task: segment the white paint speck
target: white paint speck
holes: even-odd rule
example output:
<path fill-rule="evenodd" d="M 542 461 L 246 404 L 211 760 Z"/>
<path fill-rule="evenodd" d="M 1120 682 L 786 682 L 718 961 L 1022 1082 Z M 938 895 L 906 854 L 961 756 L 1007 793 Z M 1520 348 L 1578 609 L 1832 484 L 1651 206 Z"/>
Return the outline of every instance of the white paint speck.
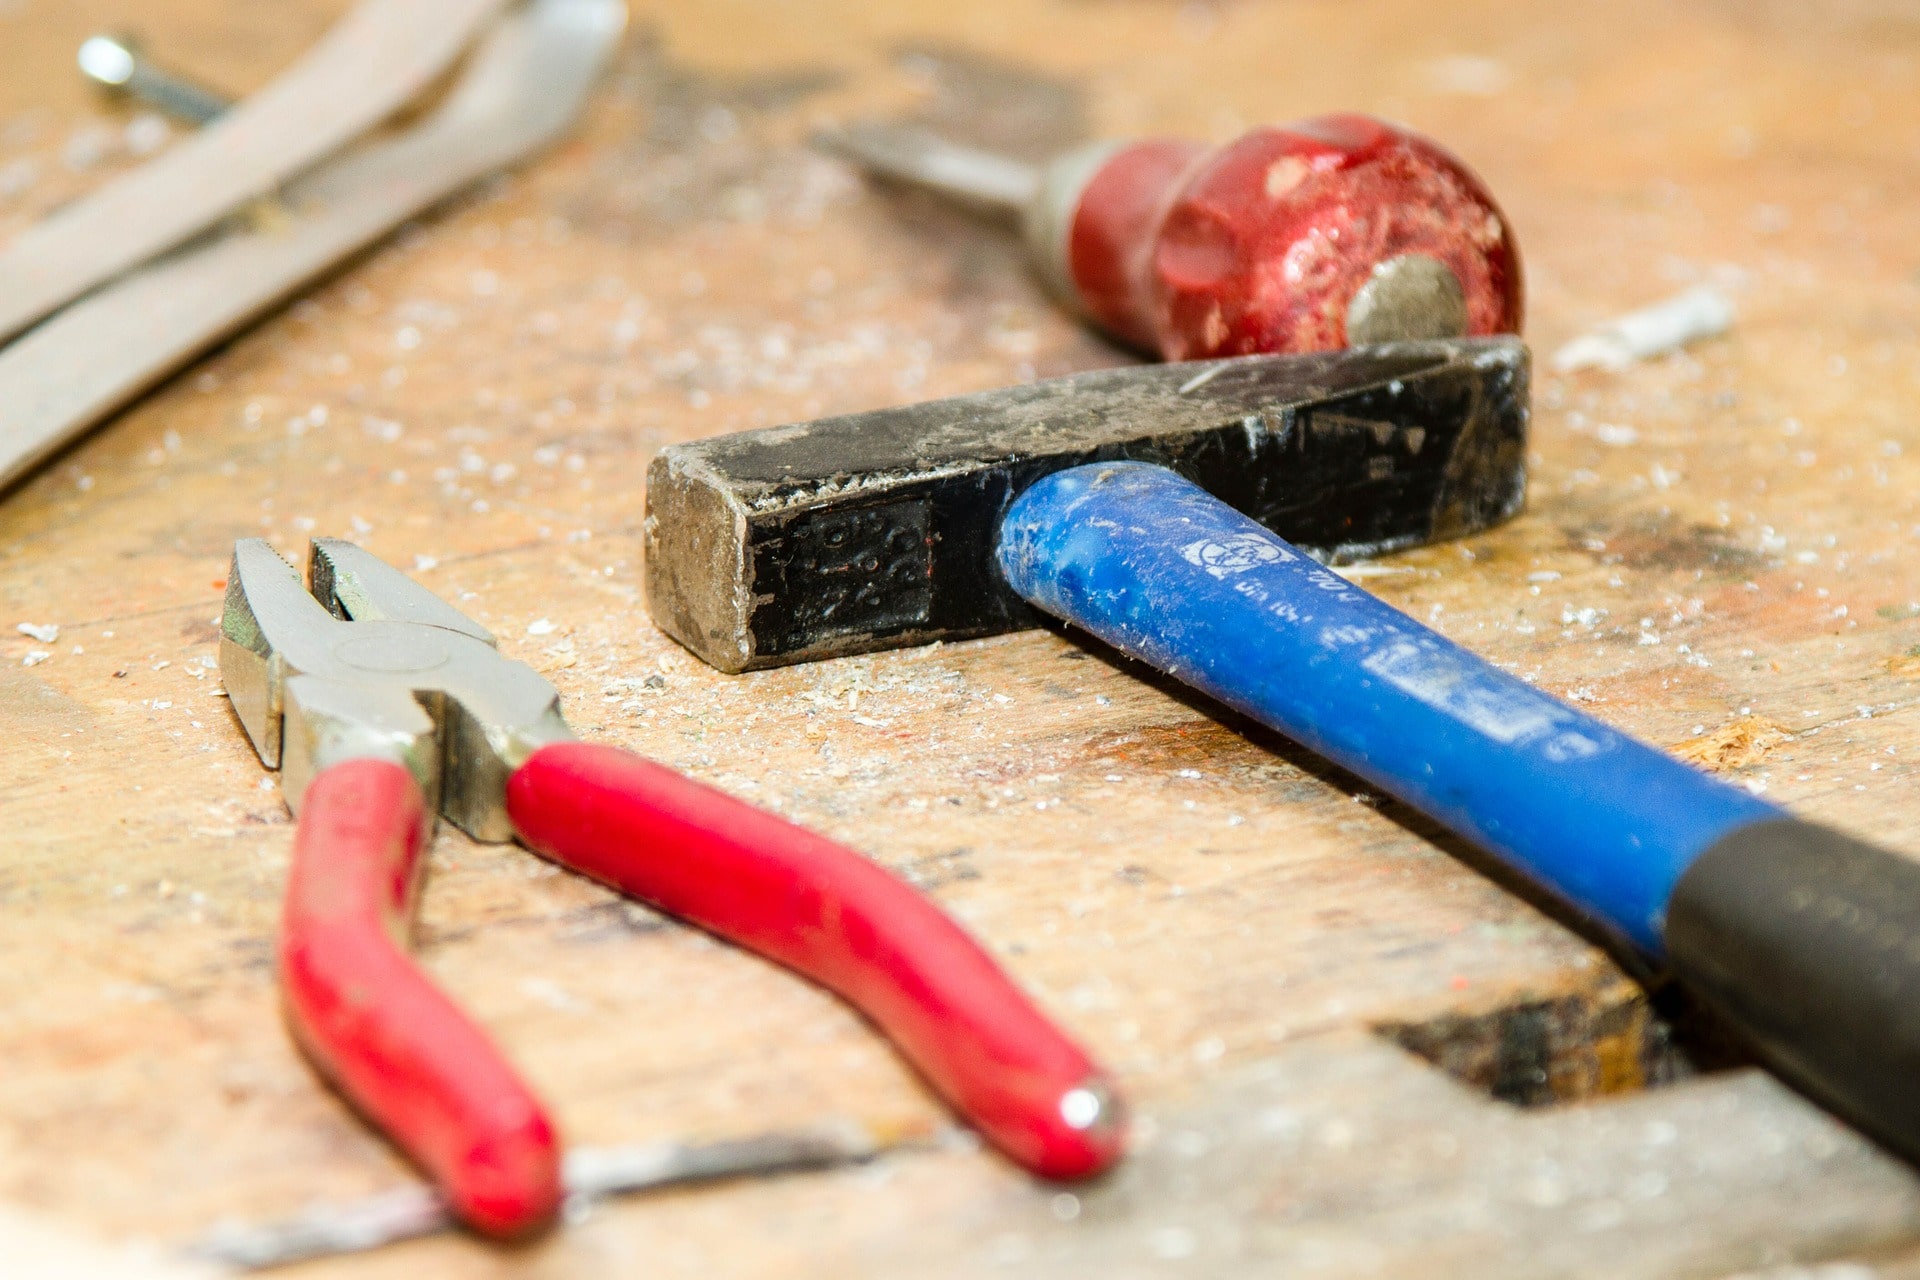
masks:
<path fill-rule="evenodd" d="M 1197 1249 L 1197 1241 L 1193 1232 L 1183 1227 L 1163 1227 L 1153 1231 L 1150 1236 L 1150 1243 L 1155 1255 L 1164 1260 L 1177 1260 L 1190 1257 Z"/>
<path fill-rule="evenodd" d="M 1601 443 L 1616 447 L 1623 447 L 1635 444 L 1639 438 L 1637 429 L 1630 425 L 1618 424 L 1599 424 L 1595 429 L 1595 436 Z"/>
<path fill-rule="evenodd" d="M 1428 82 L 1434 92 L 1473 97 L 1496 97 L 1509 86 L 1513 77 L 1506 65 L 1496 59 L 1481 55 L 1466 54 L 1439 58 L 1428 63 L 1425 69 Z"/>
<path fill-rule="evenodd" d="M 156 113 L 147 112 L 138 115 L 128 123 L 123 131 L 123 139 L 127 150 L 136 156 L 149 156 L 165 147 L 172 138 L 173 130 L 167 121 Z"/>
<path fill-rule="evenodd" d="M 1226 366 L 1222 364 L 1217 364 L 1189 379 L 1178 388 L 1177 394 L 1187 394 L 1203 386 L 1221 373 Z"/>

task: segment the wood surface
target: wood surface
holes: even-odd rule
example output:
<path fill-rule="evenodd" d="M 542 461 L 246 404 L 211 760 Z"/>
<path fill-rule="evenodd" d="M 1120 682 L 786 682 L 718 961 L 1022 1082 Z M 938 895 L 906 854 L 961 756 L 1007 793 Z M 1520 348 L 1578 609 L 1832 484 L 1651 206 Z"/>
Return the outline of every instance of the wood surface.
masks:
<path fill-rule="evenodd" d="M 1126 361 L 1048 306 L 1006 234 L 927 200 L 871 187 L 803 143 L 820 119 L 898 113 L 1031 155 L 1088 135 L 1170 131 L 1212 137 L 1337 107 L 1382 112 L 1446 140 L 1498 193 L 1528 255 L 1531 336 L 1542 356 L 1593 323 L 1703 280 L 1730 291 L 1742 313 L 1731 335 L 1617 374 L 1539 375 L 1529 510 L 1499 531 L 1380 563 L 1362 581 L 1424 621 L 1621 727 L 1681 750 L 1811 817 L 1917 850 L 1920 670 L 1920 358 L 1920 15 L 1895 1 L 1622 0 L 1613 4 L 980 0 L 967 4 L 648 2 L 576 140 L 424 221 L 131 411 L 0 504 L 0 1201 L 68 1232 L 171 1247 L 224 1218 L 259 1218 L 394 1185 L 410 1175 L 298 1058 L 279 1019 L 269 955 L 291 832 L 280 798 L 218 695 L 214 626 L 231 541 L 258 534 L 298 557 L 309 534 L 351 536 L 457 602 L 555 680 L 584 735 L 634 748 L 853 844 L 935 894 L 1121 1077 L 1137 1111 L 1137 1154 L 1118 1177 L 1071 1193 L 1035 1184 L 964 1142 L 847 1170 L 630 1199 L 518 1251 L 451 1237 L 295 1270 L 297 1276 L 1312 1275 L 1920 1275 L 1920 1179 L 1669 1013 L 1556 911 L 1506 892 L 1455 842 L 1291 747 L 1068 637 L 1046 631 L 730 678 L 704 668 L 649 625 L 638 593 L 643 474 L 661 444 Z M 939 1126 L 940 1109 L 869 1029 L 821 993 L 510 848 L 440 832 L 417 936 L 424 963 L 495 1033 L 579 1143 L 722 1137 L 847 1115 L 886 1130 Z M 96 28 L 137 25 L 157 56 L 237 93 L 263 85 L 344 10 L 341 1 L 0 0 L 0 237 L 122 169 L 156 131 L 86 91 L 71 53 Z"/>

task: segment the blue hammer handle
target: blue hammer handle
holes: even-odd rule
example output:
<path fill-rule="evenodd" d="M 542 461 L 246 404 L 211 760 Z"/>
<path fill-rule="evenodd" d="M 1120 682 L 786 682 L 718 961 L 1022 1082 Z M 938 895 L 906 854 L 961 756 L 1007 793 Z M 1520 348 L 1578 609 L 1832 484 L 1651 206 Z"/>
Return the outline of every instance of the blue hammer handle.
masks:
<path fill-rule="evenodd" d="M 1920 865 L 1812 824 L 1687 766 L 1500 671 L 1345 580 L 1172 471 L 1135 462 L 1084 466 L 1049 475 L 1021 494 L 1002 520 L 997 559 L 1009 585 L 1029 602 L 1284 734 L 1463 835 L 1675 974 L 1744 1031 L 1781 1073 L 1903 1154 L 1920 1160 Z"/>

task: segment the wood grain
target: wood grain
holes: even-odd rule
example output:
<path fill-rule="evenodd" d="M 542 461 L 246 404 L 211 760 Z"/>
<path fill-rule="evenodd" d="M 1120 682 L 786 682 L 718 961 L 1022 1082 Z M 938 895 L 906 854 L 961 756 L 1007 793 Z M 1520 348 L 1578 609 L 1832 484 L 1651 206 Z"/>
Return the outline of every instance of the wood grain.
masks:
<path fill-rule="evenodd" d="M 1623 0 L 1612 5 L 986 0 L 969 4 L 636 5 L 636 30 L 577 141 L 421 223 L 129 413 L 0 505 L 0 903 L 0 1198 L 100 1237 L 181 1241 L 224 1216 L 259 1217 L 390 1185 L 407 1173 L 296 1057 L 280 1022 L 268 958 L 290 833 L 278 795 L 216 694 L 213 621 L 232 539 L 258 533 L 295 555 L 310 532 L 353 537 L 462 605 L 559 684 L 574 723 L 823 830 L 919 880 L 1124 1079 L 1141 1118 L 1139 1155 L 1117 1179 L 1064 1200 L 975 1150 L 900 1156 L 863 1169 L 632 1200 L 517 1253 L 450 1238 L 303 1270 L 314 1276 L 980 1274 L 1715 1275 L 1846 1257 L 1896 1276 L 1920 1251 L 1920 1180 L 1750 1069 L 1544 1108 L 1497 1103 L 1374 1034 L 1375 1026 L 1534 1027 L 1515 1008 L 1620 1009 L 1656 1025 L 1615 964 L 1564 922 L 1480 875 L 1470 853 L 1289 746 L 1051 632 L 723 678 L 653 630 L 638 599 L 642 475 L 660 444 L 1124 361 L 1050 309 L 1007 236 L 926 200 L 872 188 L 802 144 L 817 119 L 893 111 L 1031 154 L 1088 133 L 1186 132 L 1210 137 L 1336 107 L 1380 111 L 1448 141 L 1498 192 L 1527 252 L 1536 349 L 1698 280 L 1721 283 L 1742 309 L 1732 335 L 1622 373 L 1539 378 L 1529 512 L 1495 533 L 1387 561 L 1368 587 L 1509 668 L 1820 819 L 1916 850 L 1920 475 L 1914 311 L 1920 303 L 1920 21 L 1902 4 Z M 868 1029 L 822 994 L 511 849 L 440 833 L 418 938 L 425 962 L 500 1038 L 579 1142 L 725 1136 L 845 1114 L 882 1126 L 937 1123 L 935 1104 Z M 0 237 L 125 165 L 126 117 L 87 96 L 70 66 L 81 37 L 126 15 L 96 0 L 0 0 Z M 155 53 L 239 91 L 268 81 L 344 6 L 157 0 L 139 14 Z M 1541 1070 L 1624 1088 L 1647 1079 L 1647 1031 L 1608 1041 L 1606 1014 L 1541 1060 Z M 1504 1040 L 1448 1064 L 1491 1086 Z M 14 633 L 15 622 L 60 626 L 53 643 Z"/>

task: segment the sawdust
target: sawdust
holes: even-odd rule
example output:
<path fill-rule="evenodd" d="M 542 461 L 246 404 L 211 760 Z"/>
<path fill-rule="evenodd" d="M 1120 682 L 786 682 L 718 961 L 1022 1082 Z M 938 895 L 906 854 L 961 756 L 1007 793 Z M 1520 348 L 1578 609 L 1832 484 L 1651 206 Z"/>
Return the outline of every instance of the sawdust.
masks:
<path fill-rule="evenodd" d="M 1885 662 L 1885 668 L 1891 675 L 1904 679 L 1920 679 L 1920 647 L 1916 649 L 1890 658 Z"/>
<path fill-rule="evenodd" d="M 1673 753 L 1681 759 L 1714 772 L 1727 772 L 1759 763 L 1777 746 L 1791 739 L 1793 735 L 1777 723 L 1759 716 L 1742 716 L 1718 728 L 1690 739 L 1672 748 Z"/>

